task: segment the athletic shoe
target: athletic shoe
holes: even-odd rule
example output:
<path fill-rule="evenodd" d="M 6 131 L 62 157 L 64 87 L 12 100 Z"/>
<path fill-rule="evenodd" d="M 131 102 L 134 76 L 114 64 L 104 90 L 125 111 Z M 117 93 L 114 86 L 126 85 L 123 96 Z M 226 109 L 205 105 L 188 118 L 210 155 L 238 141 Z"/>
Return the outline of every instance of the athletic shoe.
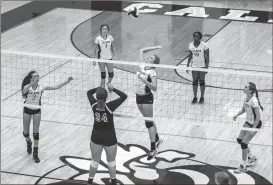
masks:
<path fill-rule="evenodd" d="M 27 153 L 30 154 L 32 153 L 32 141 L 27 141 Z"/>
<path fill-rule="evenodd" d="M 198 98 L 194 97 L 191 103 L 193 104 L 197 103 L 197 99 Z"/>
<path fill-rule="evenodd" d="M 34 147 L 33 150 L 33 158 L 35 162 L 35 163 L 39 163 L 40 161 L 39 157 L 38 156 L 38 147 Z"/>
<path fill-rule="evenodd" d="M 156 149 L 150 151 L 148 155 L 147 160 L 151 160 L 157 155 L 158 151 L 157 147 Z"/>
<path fill-rule="evenodd" d="M 246 166 L 248 167 L 252 166 L 256 163 L 257 159 L 254 155 L 253 157 L 248 157 L 247 164 Z"/>
<path fill-rule="evenodd" d="M 235 170 L 234 171 L 235 175 L 236 174 L 244 173 L 248 171 L 246 167 L 244 167 L 241 163 L 240 167 Z"/>
<path fill-rule="evenodd" d="M 201 97 L 199 101 L 199 104 L 203 104 L 204 102 L 204 97 Z"/>

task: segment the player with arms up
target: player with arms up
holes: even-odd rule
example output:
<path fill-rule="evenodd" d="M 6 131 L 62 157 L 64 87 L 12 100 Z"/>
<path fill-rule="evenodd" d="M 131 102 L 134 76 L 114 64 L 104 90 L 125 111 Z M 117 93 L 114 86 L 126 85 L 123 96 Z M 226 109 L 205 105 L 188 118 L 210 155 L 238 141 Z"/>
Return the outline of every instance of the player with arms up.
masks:
<path fill-rule="evenodd" d="M 31 119 L 33 115 L 33 133 L 34 143 L 33 154 L 33 158 L 36 163 L 40 162 L 38 155 L 39 131 L 40 124 L 41 118 L 41 101 L 42 93 L 46 90 L 56 90 L 61 88 L 70 82 L 74 78 L 70 77 L 69 76 L 68 80 L 54 87 L 47 86 L 39 83 L 39 76 L 37 72 L 35 71 L 31 71 L 23 80 L 21 88 L 22 95 L 25 100 L 24 102 L 23 117 L 23 135 L 26 139 L 27 145 L 27 153 L 30 154 L 32 153 L 32 142 L 29 135 Z"/>
<path fill-rule="evenodd" d="M 106 24 L 102 24 L 100 27 L 100 35 L 96 37 L 95 42 L 96 46 L 95 47 L 95 56 L 99 59 L 111 60 L 115 58 L 113 43 L 114 40 L 112 36 L 108 34 L 109 30 L 109 26 Z M 108 73 L 108 82 L 106 83 L 111 83 L 112 80 L 114 76 L 113 68 L 113 64 L 111 63 L 103 63 L 99 62 L 99 66 L 101 74 L 101 87 L 105 87 L 105 83 L 106 73 L 105 66 L 107 67 Z M 92 64 L 96 65 L 96 61 Z"/>
<path fill-rule="evenodd" d="M 194 42 L 189 43 L 189 53 L 187 67 L 192 66 L 190 67 L 204 68 L 208 68 L 209 66 L 209 50 L 208 45 L 204 42 L 201 41 L 202 37 L 202 33 L 200 32 L 194 32 L 193 34 L 193 38 Z M 191 104 L 195 104 L 197 101 L 197 97 L 198 83 L 198 81 L 200 85 L 201 95 L 199 102 L 199 104 L 203 104 L 204 103 L 205 83 L 205 76 L 207 72 L 201 71 L 194 71 L 193 69 L 192 73 L 193 83 L 193 89 L 194 97 Z"/>
<path fill-rule="evenodd" d="M 144 117 L 153 117 L 153 107 L 154 97 L 152 91 L 156 92 L 157 88 L 157 75 L 154 67 L 146 66 L 145 67 L 145 63 L 150 64 L 158 64 L 160 63 L 160 59 L 157 55 L 153 55 L 148 58 L 148 59 L 144 61 L 144 53 L 158 49 L 159 49 L 163 48 L 160 46 L 155 46 L 157 47 L 153 47 L 145 48 L 140 50 L 140 60 L 142 64 L 139 68 L 138 72 L 137 73 L 138 80 L 136 88 L 136 101 L 138 108 Z M 157 131 L 156 125 L 153 121 L 147 120 L 145 120 L 145 124 L 148 129 L 149 134 L 151 143 L 151 149 L 148 156 L 147 160 L 149 160 L 153 159 L 158 152 L 158 149 L 162 141 L 159 137 Z"/>
<path fill-rule="evenodd" d="M 125 93 L 114 88 L 111 83 L 107 84 L 109 91 L 114 91 L 117 95 L 121 96 L 115 100 L 106 103 L 106 101 L 108 94 L 105 88 L 101 87 L 92 89 L 87 92 L 87 95 L 94 114 L 94 124 L 91 139 L 90 145 L 92 156 L 90 167 L 89 175 L 88 184 L 92 184 L 93 180 L 101 159 L 101 154 L 103 149 L 105 150 L 107 158 L 108 164 L 108 169 L 110 174 L 111 180 L 112 185 L 116 185 L 116 162 L 117 144 L 117 140 L 115 131 L 114 124 L 113 112 L 127 99 L 127 95 Z M 96 93 L 96 100 L 93 95 Z"/>
<path fill-rule="evenodd" d="M 258 91 L 255 84 L 251 82 L 250 82 L 244 86 L 246 87 L 242 90 L 246 95 L 246 97 L 244 101 L 244 104 L 240 111 L 233 117 L 234 121 L 236 121 L 237 117 L 241 115 L 246 112 L 246 121 L 243 126 L 243 127 L 252 128 L 261 128 L 262 124 L 262 122 L 260 118 L 260 109 L 263 110 L 263 108 L 260 103 L 258 95 Z M 247 171 L 247 166 L 253 166 L 256 161 L 257 160 L 255 156 L 252 156 L 250 149 L 248 147 L 249 142 L 250 142 L 255 135 L 256 135 L 257 131 L 253 131 L 243 130 L 240 133 L 238 139 L 237 137 L 237 142 L 241 145 L 242 153 L 242 163 L 237 170 L 234 171 L 234 173 L 243 173 Z"/>

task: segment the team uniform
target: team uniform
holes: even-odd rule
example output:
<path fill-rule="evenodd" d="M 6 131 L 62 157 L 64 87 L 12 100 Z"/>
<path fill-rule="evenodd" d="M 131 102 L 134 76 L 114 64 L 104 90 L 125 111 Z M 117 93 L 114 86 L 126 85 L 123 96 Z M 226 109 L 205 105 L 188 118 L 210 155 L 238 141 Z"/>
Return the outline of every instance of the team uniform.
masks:
<path fill-rule="evenodd" d="M 139 104 L 153 104 L 154 100 L 154 97 L 152 92 L 150 88 L 144 83 L 139 79 L 138 80 L 136 84 L 136 103 Z M 137 71 L 137 76 L 140 75 L 149 82 L 151 83 L 152 81 L 152 77 L 156 77 L 157 75 L 155 71 L 155 69 L 145 69 L 145 66 L 140 66 L 138 72 Z"/>
<path fill-rule="evenodd" d="M 109 146 L 111 146 L 117 144 L 117 140 L 114 125 L 113 112 L 126 100 L 127 96 L 125 93 L 116 89 L 113 89 L 113 93 L 114 92 L 120 96 L 120 97 L 115 100 L 106 103 L 104 111 L 100 110 L 97 109 L 97 101 L 94 97 L 93 94 L 95 94 L 98 88 L 94 88 L 94 89 L 89 90 L 87 94 L 90 104 L 91 104 L 94 115 L 94 124 L 91 139 L 92 142 L 98 145 Z"/>
<path fill-rule="evenodd" d="M 209 49 L 208 45 L 204 42 L 201 41 L 198 47 L 195 47 L 193 42 L 190 43 L 188 48 L 192 53 L 192 59 L 190 63 L 190 67 L 195 68 L 204 68 L 206 67 L 205 58 L 205 50 Z M 198 77 L 199 79 L 208 72 L 198 71 L 192 71 L 193 75 L 197 75 L 197 79 Z"/>
<path fill-rule="evenodd" d="M 100 59 L 104 59 L 111 60 L 113 58 L 111 50 L 111 46 L 114 40 L 112 36 L 108 34 L 106 39 L 102 38 L 102 36 L 100 35 L 96 37 L 95 42 L 98 45 L 99 49 L 98 56 L 96 56 Z"/>
<path fill-rule="evenodd" d="M 247 102 L 245 98 L 244 104 L 244 108 L 246 113 L 246 122 L 244 122 L 252 128 L 255 121 L 256 117 L 255 113 L 254 108 L 258 108 L 260 109 L 259 105 L 258 100 L 255 96 L 252 96 Z M 262 121 L 260 120 L 256 128 L 261 128 L 262 125 Z"/>
<path fill-rule="evenodd" d="M 24 110 L 23 112 L 30 115 L 41 114 L 41 107 L 40 109 L 41 104 L 41 100 L 42 94 L 44 91 L 46 87 L 46 85 L 42 84 L 38 84 L 36 89 L 34 89 L 31 87 L 30 86 L 29 90 L 24 97 L 25 98 L 24 105 Z"/>

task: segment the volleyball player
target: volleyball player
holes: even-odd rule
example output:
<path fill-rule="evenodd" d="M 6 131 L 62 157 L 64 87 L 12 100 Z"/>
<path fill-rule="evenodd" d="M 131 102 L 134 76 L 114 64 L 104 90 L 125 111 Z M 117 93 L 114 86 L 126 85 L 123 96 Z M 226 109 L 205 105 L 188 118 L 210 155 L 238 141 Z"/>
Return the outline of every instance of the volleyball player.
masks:
<path fill-rule="evenodd" d="M 154 99 L 152 91 L 156 92 L 157 88 L 157 75 L 154 67 L 144 66 L 146 65 L 141 65 L 137 73 L 138 79 L 139 79 L 137 84 L 136 91 L 136 101 L 138 108 L 144 117 L 153 117 L 153 105 Z M 158 149 L 162 141 L 159 137 L 157 131 L 156 125 L 153 121 L 145 120 L 145 124 L 148 129 L 149 134 L 151 143 L 151 149 L 148 155 L 147 160 L 149 160 L 153 159 L 158 152 Z M 143 63 L 154 64 L 158 64 L 160 63 L 160 59 L 157 55 L 153 55 L 148 58 L 148 59 L 144 61 L 144 53 L 158 49 L 159 49 L 163 48 L 160 46 L 155 46 L 157 47 L 153 47 L 145 48 L 140 50 L 140 61 Z"/>
<path fill-rule="evenodd" d="M 261 128 L 262 124 L 262 122 L 260 119 L 260 109 L 263 110 L 263 108 L 260 103 L 258 95 L 258 91 L 255 84 L 251 82 L 249 82 L 242 91 L 246 94 L 246 97 L 244 101 L 244 104 L 240 111 L 233 117 L 234 121 L 236 121 L 237 117 L 246 112 L 246 121 L 243 126 L 243 127 L 252 128 Z M 250 149 L 248 147 L 249 142 L 250 142 L 255 135 L 256 135 L 257 131 L 252 131 L 242 130 L 240 133 L 238 139 L 237 137 L 237 142 L 241 145 L 242 151 L 242 160 L 243 160 L 238 169 L 233 172 L 238 173 L 243 173 L 247 171 L 247 166 L 250 166 L 255 164 L 256 160 L 257 160 L 255 156 L 252 156 Z"/>
<path fill-rule="evenodd" d="M 198 31 L 193 33 L 193 39 L 194 41 L 190 43 L 188 48 L 189 50 L 189 55 L 188 60 L 187 67 L 191 66 L 193 68 L 195 67 L 200 68 L 208 68 L 209 66 L 209 49 L 208 45 L 204 42 L 201 41 L 202 37 L 202 33 Z M 193 89 L 194 97 L 192 101 L 192 105 L 193 104 L 197 103 L 197 99 L 198 81 L 200 85 L 201 96 L 199 101 L 199 105 L 204 103 L 205 83 L 205 76 L 207 72 L 201 71 L 196 71 L 192 70 L 193 85 Z"/>
<path fill-rule="evenodd" d="M 114 40 L 112 36 L 108 34 L 109 30 L 109 26 L 106 24 L 102 24 L 100 27 L 100 35 L 96 37 L 95 42 L 96 45 L 95 50 L 95 54 L 99 60 L 100 59 L 111 60 L 115 58 L 113 43 Z M 113 64 L 111 63 L 103 63 L 99 62 L 99 66 L 101 74 L 101 87 L 105 87 L 105 83 L 106 73 L 105 66 L 107 67 L 108 73 L 108 82 L 106 83 L 111 83 L 112 80 L 114 76 L 113 68 Z M 96 61 L 92 64 L 96 65 Z"/>
<path fill-rule="evenodd" d="M 23 135 L 26 139 L 27 145 L 27 153 L 30 154 L 32 153 L 32 142 L 29 135 L 31 118 L 33 117 L 33 135 L 34 143 L 33 154 L 33 158 L 36 163 L 39 163 L 40 161 L 38 154 L 39 132 L 39 128 L 41 119 L 41 101 L 42 93 L 46 90 L 55 90 L 59 89 L 69 83 L 73 78 L 69 77 L 67 81 L 58 85 L 54 87 L 46 86 L 42 84 L 39 83 L 39 76 L 37 72 L 35 71 L 30 71 L 29 73 L 23 80 L 21 88 L 22 95 L 25 100 L 24 102 L 23 117 Z"/>
<path fill-rule="evenodd" d="M 106 153 L 108 164 L 108 169 L 110 174 L 111 180 L 112 185 L 116 184 L 116 162 L 117 144 L 117 140 L 114 125 L 113 112 L 127 99 L 127 95 L 125 93 L 114 88 L 112 84 L 108 83 L 107 85 L 109 91 L 114 91 L 117 95 L 121 96 L 115 100 L 106 103 L 106 101 L 108 94 L 105 88 L 101 87 L 92 89 L 87 92 L 87 95 L 94 114 L 94 124 L 91 139 L 90 145 L 92 157 L 90 166 L 88 184 L 93 184 L 93 179 L 97 170 L 101 157 L 102 150 L 104 149 Z M 92 95 L 96 93 L 96 99 Z"/>

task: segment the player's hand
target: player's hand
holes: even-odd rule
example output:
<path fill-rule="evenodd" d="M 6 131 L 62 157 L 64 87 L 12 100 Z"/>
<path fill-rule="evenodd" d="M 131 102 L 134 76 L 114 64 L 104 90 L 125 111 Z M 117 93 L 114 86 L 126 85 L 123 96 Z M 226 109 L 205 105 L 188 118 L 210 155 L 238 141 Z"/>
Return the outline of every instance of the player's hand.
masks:
<path fill-rule="evenodd" d="M 234 115 L 233 120 L 236 121 L 237 117 L 236 115 L 235 117 Z"/>
<path fill-rule="evenodd" d="M 73 77 L 69 77 L 67 80 L 68 83 L 73 80 Z"/>
<path fill-rule="evenodd" d="M 107 83 L 107 86 L 109 91 L 113 91 L 114 87 L 111 83 Z"/>
<path fill-rule="evenodd" d="M 186 70 L 187 73 L 191 72 L 189 71 L 191 70 Z M 188 65 L 187 67 L 189 67 Z"/>
<path fill-rule="evenodd" d="M 96 62 L 94 60 L 93 65 L 94 66 L 96 66 Z"/>

